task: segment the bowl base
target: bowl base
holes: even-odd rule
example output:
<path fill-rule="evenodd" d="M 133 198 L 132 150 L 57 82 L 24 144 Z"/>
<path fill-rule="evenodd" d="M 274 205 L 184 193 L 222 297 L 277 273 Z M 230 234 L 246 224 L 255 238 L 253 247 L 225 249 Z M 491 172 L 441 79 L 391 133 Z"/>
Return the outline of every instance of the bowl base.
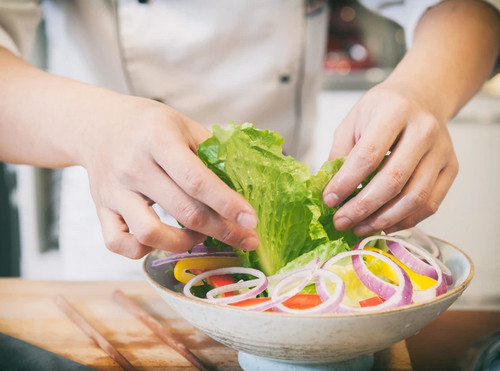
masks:
<path fill-rule="evenodd" d="M 240 365 L 244 371 L 267 371 L 271 370 L 276 371 L 368 371 L 372 369 L 374 362 L 374 358 L 373 354 L 364 355 L 353 359 L 337 362 L 297 362 L 273 359 L 258 356 L 239 351 L 238 354 L 238 360 Z"/>

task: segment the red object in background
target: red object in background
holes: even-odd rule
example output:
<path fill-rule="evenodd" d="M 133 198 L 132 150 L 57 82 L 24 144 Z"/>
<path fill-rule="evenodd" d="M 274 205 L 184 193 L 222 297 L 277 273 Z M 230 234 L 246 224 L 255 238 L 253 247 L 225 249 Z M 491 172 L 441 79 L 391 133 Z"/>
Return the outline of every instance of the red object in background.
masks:
<path fill-rule="evenodd" d="M 364 44 L 357 21 L 356 3 L 351 0 L 340 1 L 332 2 L 329 25 L 327 49 L 324 64 L 324 70 L 335 72 L 341 75 L 347 75 L 353 70 L 362 70 L 370 68 L 374 66 L 374 61 L 366 45 Z"/>

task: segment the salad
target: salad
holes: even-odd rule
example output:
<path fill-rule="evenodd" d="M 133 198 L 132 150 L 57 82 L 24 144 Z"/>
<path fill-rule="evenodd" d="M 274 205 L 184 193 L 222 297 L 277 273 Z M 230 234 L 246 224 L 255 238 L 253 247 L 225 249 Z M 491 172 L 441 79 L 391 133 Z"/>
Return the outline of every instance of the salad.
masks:
<path fill-rule="evenodd" d="M 257 129 L 248 123 L 237 125 L 232 123 L 225 128 L 213 126 L 213 135 L 198 147 L 198 157 L 227 184 L 247 199 L 257 212 L 259 221 L 256 230 L 260 239 L 259 249 L 252 251 L 237 250 L 210 237 L 203 243 L 182 254 L 171 254 L 167 257 L 153 261 L 152 266 L 174 263 L 173 274 L 178 281 L 184 283 L 183 293 L 187 296 L 215 304 L 241 307 L 247 310 L 308 314 L 327 313 L 360 312 L 386 309 L 428 300 L 444 293 L 452 282 L 451 273 L 441 261 L 438 249 L 431 239 L 415 228 L 398 235 L 375 235 L 361 239 L 351 231 L 337 231 L 332 223 L 333 215 L 339 207 L 329 208 L 322 201 L 322 190 L 342 165 L 344 158 L 325 162 L 316 175 L 311 175 L 306 165 L 282 153 L 283 139 L 279 133 Z M 373 173 L 358 187 L 352 197 L 373 178 Z M 422 244 L 416 244 L 411 237 L 418 237 Z"/>

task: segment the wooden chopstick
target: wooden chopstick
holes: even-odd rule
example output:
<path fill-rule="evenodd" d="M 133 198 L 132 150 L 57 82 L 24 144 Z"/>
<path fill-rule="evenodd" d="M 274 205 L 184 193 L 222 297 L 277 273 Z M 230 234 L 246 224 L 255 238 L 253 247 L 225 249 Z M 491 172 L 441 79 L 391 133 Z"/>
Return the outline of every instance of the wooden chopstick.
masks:
<path fill-rule="evenodd" d="M 64 313 L 77 325 L 82 329 L 85 334 L 91 338 L 94 342 L 126 371 L 134 371 L 136 370 L 132 364 L 95 328 L 61 295 L 57 295 L 55 298 L 55 302 Z"/>
<path fill-rule="evenodd" d="M 168 332 L 159 322 L 143 309 L 135 303 L 124 293 L 120 290 L 115 290 L 112 298 L 131 313 L 148 327 L 164 342 L 180 354 L 200 370 L 207 371 L 210 369 L 202 363 L 202 361 L 193 354 L 187 347 Z"/>

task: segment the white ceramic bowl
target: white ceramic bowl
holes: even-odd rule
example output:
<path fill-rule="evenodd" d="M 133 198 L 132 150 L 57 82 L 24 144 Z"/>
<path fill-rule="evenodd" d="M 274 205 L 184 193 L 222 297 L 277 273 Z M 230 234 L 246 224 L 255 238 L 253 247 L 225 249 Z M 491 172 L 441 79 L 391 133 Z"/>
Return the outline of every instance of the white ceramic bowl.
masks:
<path fill-rule="evenodd" d="M 165 266 L 151 267 L 151 262 L 156 259 L 159 252 L 154 251 L 144 261 L 143 269 L 148 281 L 165 301 L 194 326 L 221 343 L 240 352 L 239 356 L 241 366 L 246 370 L 287 369 L 286 364 L 294 363 L 294 370 L 350 369 L 371 369 L 373 353 L 384 349 L 416 333 L 447 309 L 462 293 L 471 281 L 473 274 L 473 265 L 469 257 L 457 248 L 441 240 L 434 239 L 441 251 L 443 261 L 452 273 L 454 283 L 446 293 L 427 302 L 386 310 L 369 313 L 328 314 L 316 315 L 296 315 L 268 312 L 254 312 L 234 307 L 214 305 L 186 297 L 180 292 L 183 285 L 176 282 L 171 273 L 164 272 L 171 267 Z M 275 361 L 286 366 L 280 367 L 271 363 Z"/>

